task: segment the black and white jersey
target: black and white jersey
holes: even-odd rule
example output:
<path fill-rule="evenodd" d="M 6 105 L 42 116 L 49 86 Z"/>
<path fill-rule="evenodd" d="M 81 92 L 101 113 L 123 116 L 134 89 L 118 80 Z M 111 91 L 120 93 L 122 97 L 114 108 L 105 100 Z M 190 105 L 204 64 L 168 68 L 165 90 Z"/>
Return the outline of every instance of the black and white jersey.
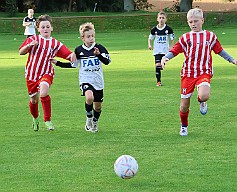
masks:
<path fill-rule="evenodd" d="M 102 65 L 103 63 L 107 65 L 111 62 L 110 56 L 108 52 L 105 47 L 99 44 L 94 43 L 91 47 L 87 48 L 84 44 L 80 46 L 75 49 L 75 53 L 77 58 L 77 62 L 73 63 L 71 67 L 79 67 L 79 80 L 80 84 L 87 83 L 91 84 L 96 90 L 100 90 L 104 89 L 104 81 Z M 95 55 L 94 52 L 94 47 L 98 48 L 101 54 L 99 55 Z"/>
<path fill-rule="evenodd" d="M 149 39 L 153 40 L 154 39 L 153 55 L 161 54 L 165 54 L 168 53 L 169 49 L 169 39 L 172 40 L 174 40 L 175 36 L 173 31 L 172 28 L 165 24 L 162 28 L 158 28 L 158 26 L 153 27 L 149 36 Z"/>
<path fill-rule="evenodd" d="M 25 30 L 24 35 L 35 35 L 36 34 L 35 30 L 35 26 L 36 18 L 34 17 L 31 18 L 27 16 L 27 18 L 26 16 L 23 20 L 23 24 L 25 22 L 31 22 L 31 24 L 30 25 L 25 27 Z"/>

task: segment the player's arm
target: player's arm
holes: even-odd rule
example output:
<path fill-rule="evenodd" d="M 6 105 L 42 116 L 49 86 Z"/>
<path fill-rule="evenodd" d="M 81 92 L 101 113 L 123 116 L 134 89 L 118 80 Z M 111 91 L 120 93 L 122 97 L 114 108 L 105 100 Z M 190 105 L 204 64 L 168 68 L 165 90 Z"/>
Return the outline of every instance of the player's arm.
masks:
<path fill-rule="evenodd" d="M 24 17 L 23 24 L 21 24 L 25 27 L 30 25 L 32 23 L 30 22 L 26 22 Z"/>
<path fill-rule="evenodd" d="M 161 61 L 161 65 L 163 69 L 165 68 L 165 64 L 171 59 L 174 57 L 175 57 L 173 53 L 172 52 L 168 52 L 165 56 L 163 56 Z"/>
<path fill-rule="evenodd" d="M 148 38 L 148 49 L 151 50 L 153 49 L 152 45 L 152 41 L 154 38 L 154 37 L 151 33 Z"/>
<path fill-rule="evenodd" d="M 65 62 L 57 61 L 55 64 L 55 65 L 60 67 L 63 68 L 76 68 L 72 65 L 74 64 L 70 62 Z"/>
<path fill-rule="evenodd" d="M 219 55 L 223 58 L 229 62 L 234 64 L 237 65 L 237 61 L 230 55 L 224 50 L 221 51 L 217 54 Z"/>
<path fill-rule="evenodd" d="M 172 33 L 169 35 L 170 41 L 170 50 L 171 50 L 175 43 L 174 38 L 175 40 L 175 35 L 176 34 Z M 173 32 L 173 31 L 172 30 L 172 32 Z"/>
<path fill-rule="evenodd" d="M 38 42 L 34 40 L 29 43 L 25 42 L 24 42 L 20 48 L 19 51 L 20 55 L 24 55 L 29 52 L 29 48 L 30 50 L 33 46 L 37 46 L 38 44 Z"/>
<path fill-rule="evenodd" d="M 51 63 L 55 64 L 55 65 L 60 67 L 63 68 L 74 68 L 76 67 L 72 65 L 74 64 L 70 62 L 65 62 L 57 61 L 56 59 L 52 58 L 50 60 Z"/>
<path fill-rule="evenodd" d="M 101 47 L 102 52 L 101 50 L 100 52 L 100 49 L 98 47 L 94 47 L 94 54 L 98 57 L 100 61 L 106 65 L 108 65 L 111 61 L 108 51 L 103 47 Z"/>

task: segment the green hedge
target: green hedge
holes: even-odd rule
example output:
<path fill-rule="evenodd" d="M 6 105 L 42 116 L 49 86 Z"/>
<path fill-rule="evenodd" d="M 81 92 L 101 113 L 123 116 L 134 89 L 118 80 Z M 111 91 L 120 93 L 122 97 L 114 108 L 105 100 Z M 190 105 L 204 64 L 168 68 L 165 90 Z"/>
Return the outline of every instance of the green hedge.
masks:
<path fill-rule="evenodd" d="M 81 16 L 59 17 L 53 17 L 53 22 L 54 32 L 59 33 L 73 33 L 77 32 L 80 25 L 85 22 L 90 22 L 94 23 L 97 32 L 106 32 L 134 31 L 139 31 L 150 30 L 151 27 L 157 25 L 156 14 L 152 13 L 151 14 L 127 15 L 118 15 L 96 16 Z M 233 27 L 237 25 L 236 14 L 235 12 L 228 13 L 224 12 L 222 13 L 205 13 L 205 28 L 210 28 L 218 26 L 228 27 L 227 26 Z M 0 18 L 0 33 L 20 34 L 24 34 L 24 27 L 22 26 L 22 22 L 23 18 Z M 186 13 L 169 13 L 168 18 L 168 23 L 171 27 L 175 29 L 184 28 L 188 28 L 186 20 Z"/>

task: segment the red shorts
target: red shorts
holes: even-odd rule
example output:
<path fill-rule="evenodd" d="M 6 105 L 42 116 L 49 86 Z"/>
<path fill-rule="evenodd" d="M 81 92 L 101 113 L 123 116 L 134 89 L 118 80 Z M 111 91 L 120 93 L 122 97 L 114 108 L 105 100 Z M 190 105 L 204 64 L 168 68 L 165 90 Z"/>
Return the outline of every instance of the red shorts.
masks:
<path fill-rule="evenodd" d="M 45 84 L 49 86 L 49 87 L 51 86 L 53 81 L 53 77 L 47 74 L 42 77 L 42 78 L 35 82 L 30 80 L 26 80 L 27 87 L 29 96 L 31 97 L 35 95 L 39 92 L 39 89 L 41 84 Z"/>
<path fill-rule="evenodd" d="M 182 77 L 181 82 L 181 98 L 190 98 L 192 95 L 194 91 L 195 87 L 197 87 L 197 88 L 202 85 L 205 85 L 210 86 L 210 82 L 212 77 L 212 75 L 208 74 L 203 74 L 197 77 L 198 78 L 188 77 L 186 76 Z"/>

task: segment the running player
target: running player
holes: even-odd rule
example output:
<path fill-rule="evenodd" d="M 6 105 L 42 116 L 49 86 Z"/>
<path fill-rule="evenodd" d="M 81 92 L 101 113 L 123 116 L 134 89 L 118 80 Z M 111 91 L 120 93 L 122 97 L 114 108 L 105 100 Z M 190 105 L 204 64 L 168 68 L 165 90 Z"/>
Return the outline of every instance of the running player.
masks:
<path fill-rule="evenodd" d="M 80 26 L 79 30 L 81 38 L 84 43 L 76 48 L 75 52 L 77 59 L 77 63 L 63 63 L 54 59 L 50 61 L 60 67 L 67 68 L 77 67 L 79 64 L 79 78 L 80 88 L 82 92 L 82 96 L 85 96 L 85 109 L 87 118 L 86 119 L 85 130 L 94 133 L 98 132 L 98 121 L 101 113 L 103 98 L 104 80 L 103 75 L 102 64 L 108 65 L 111 62 L 109 54 L 105 47 L 95 42 L 95 31 L 93 23 L 85 23 Z"/>
<path fill-rule="evenodd" d="M 52 20 L 50 16 L 46 15 L 40 15 L 37 20 L 37 27 L 40 35 L 35 35 L 30 37 L 26 39 L 20 47 L 19 50 L 20 55 L 24 55 L 28 53 L 28 59 L 26 65 L 25 72 L 26 82 L 30 99 L 29 105 L 31 113 L 33 117 L 33 129 L 38 132 L 39 128 L 39 122 L 38 118 L 39 114 L 38 110 L 38 106 L 39 96 L 41 101 L 44 114 L 44 121 L 46 126 L 48 130 L 54 130 L 54 126 L 51 120 L 51 99 L 49 95 L 49 90 L 54 78 L 54 68 L 49 59 L 56 56 L 66 59 L 70 58 L 72 62 L 76 59 L 74 55 L 67 47 L 57 40 L 51 37 L 51 32 L 53 31 L 52 24 Z"/>
<path fill-rule="evenodd" d="M 187 16 L 187 20 L 191 31 L 184 34 L 180 37 L 178 41 L 173 47 L 162 59 L 161 64 L 164 68 L 165 63 L 180 53 L 184 53 L 185 59 L 183 66 L 181 70 L 181 93 L 180 114 L 181 126 L 179 135 L 184 136 L 188 136 L 188 120 L 190 103 L 190 99 L 194 91 L 195 87 L 197 87 L 198 97 L 198 101 L 200 104 L 200 113 L 204 116 L 207 112 L 208 108 L 206 103 L 210 96 L 210 82 L 213 75 L 213 71 L 212 60 L 211 52 L 214 51 L 214 53 L 219 55 L 228 61 L 236 65 L 237 65 L 237 61 L 226 52 L 222 47 L 215 34 L 207 30 L 203 30 L 202 27 L 204 20 L 203 13 L 201 9 L 195 8 L 188 11 Z"/>

